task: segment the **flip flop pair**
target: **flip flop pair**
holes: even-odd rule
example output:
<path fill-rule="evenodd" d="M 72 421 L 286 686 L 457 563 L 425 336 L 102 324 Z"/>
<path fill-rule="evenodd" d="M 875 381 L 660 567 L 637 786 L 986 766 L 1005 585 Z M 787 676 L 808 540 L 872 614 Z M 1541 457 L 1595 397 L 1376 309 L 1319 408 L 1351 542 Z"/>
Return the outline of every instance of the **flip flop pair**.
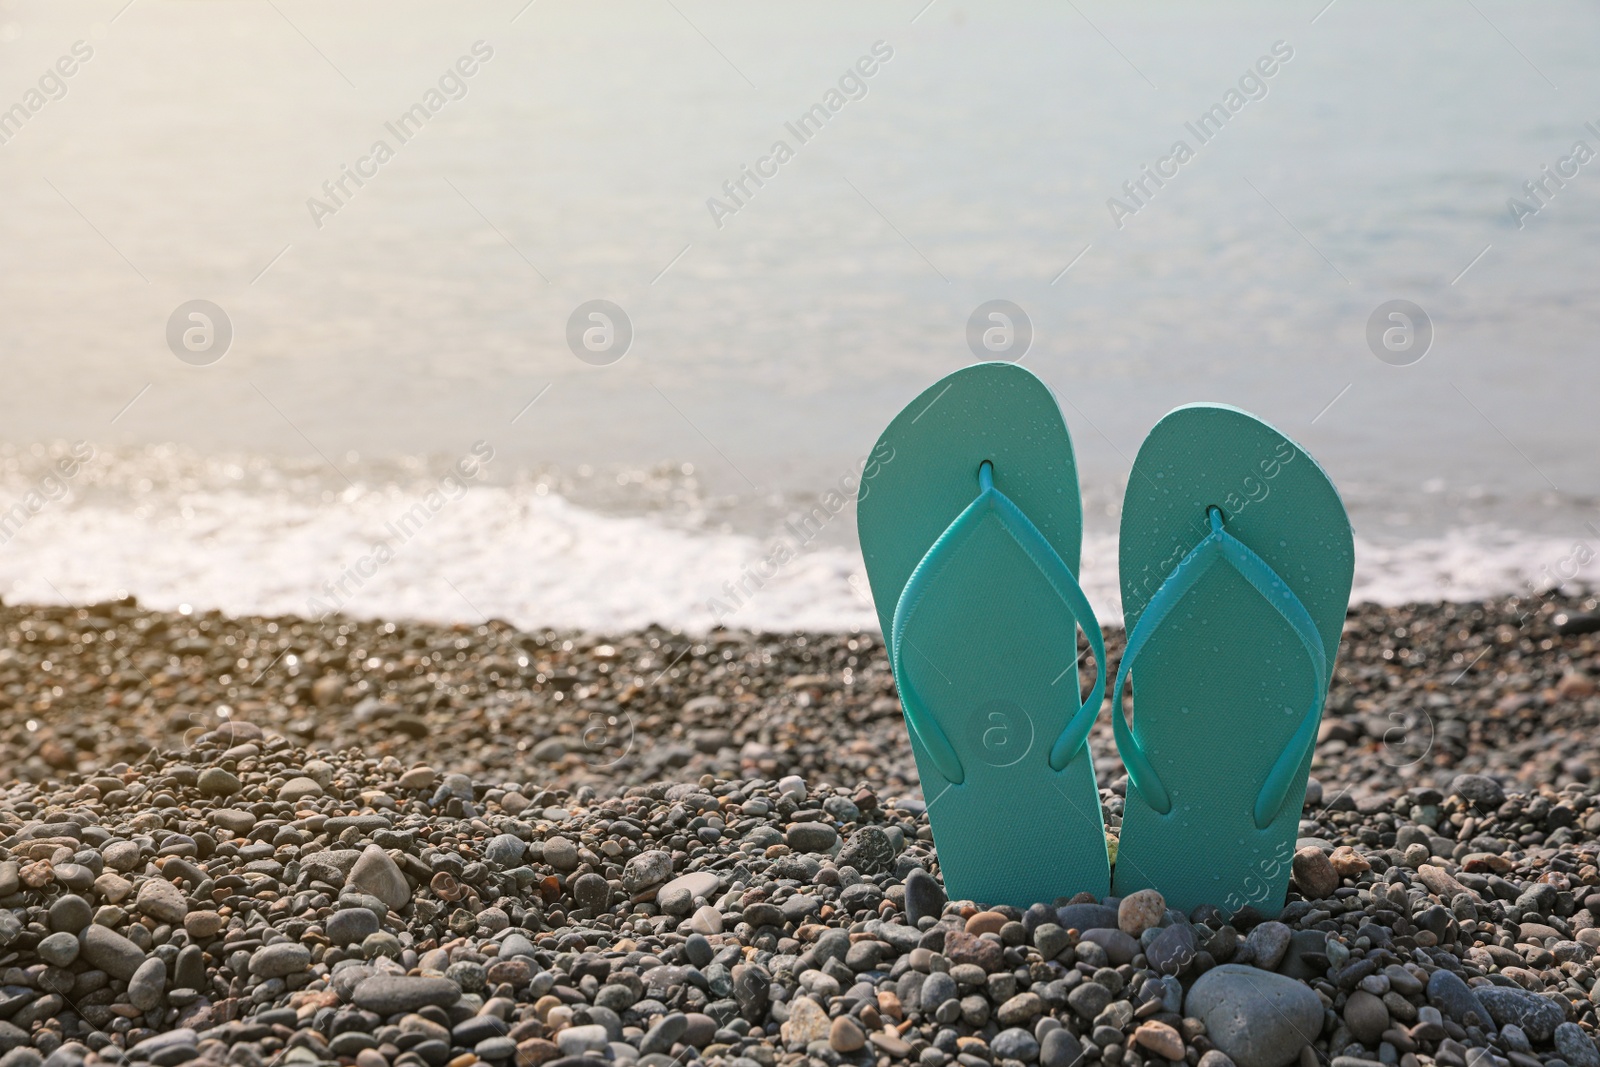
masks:
<path fill-rule="evenodd" d="M 1097 897 L 1155 887 L 1176 908 L 1282 905 L 1318 725 L 1351 589 L 1353 550 L 1349 521 L 1330 479 L 1301 447 L 1249 413 L 1221 405 L 1193 404 L 1171 412 L 1148 434 L 1130 475 L 1121 524 L 1120 581 L 1128 640 L 1111 693 L 1114 735 L 1129 777 L 1114 877 L 1088 740 L 1106 695 L 1106 658 L 1098 623 L 1077 579 L 1083 510 L 1070 436 L 1054 397 L 1040 379 L 1012 363 L 986 363 L 959 370 L 924 392 L 891 423 L 878 444 L 894 450 L 858 506 L 860 539 L 923 788 L 946 888 L 953 897 L 1022 907 L 1085 891 Z M 1085 696 L 1078 682 L 1080 629 L 1093 656 L 1096 677 Z M 1135 693 L 1132 723 L 1123 720 L 1121 694 L 1131 679 Z"/>

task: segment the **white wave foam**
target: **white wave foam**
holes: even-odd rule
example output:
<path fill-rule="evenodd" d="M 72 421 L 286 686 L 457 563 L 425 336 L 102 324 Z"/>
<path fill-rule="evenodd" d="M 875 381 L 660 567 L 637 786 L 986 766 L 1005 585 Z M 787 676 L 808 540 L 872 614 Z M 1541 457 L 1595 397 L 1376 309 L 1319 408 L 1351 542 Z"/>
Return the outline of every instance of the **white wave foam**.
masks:
<path fill-rule="evenodd" d="M 201 490 L 172 494 L 160 508 L 71 499 L 49 503 L 0 548 L 0 585 L 9 601 L 87 603 L 129 591 L 151 606 L 171 609 L 183 604 L 235 614 L 314 615 L 332 607 L 351 615 L 475 623 L 493 616 L 521 625 L 613 632 L 657 623 L 699 633 L 717 623 L 717 602 L 732 610 L 720 619 L 729 627 L 769 630 L 876 629 L 860 554 L 852 548 L 819 548 L 802 553 L 736 606 L 724 588 L 771 549 L 756 538 L 732 533 L 676 528 L 660 518 L 605 515 L 530 487 L 474 486 L 413 525 L 420 496 L 395 489 L 356 491 L 319 502 L 269 491 Z M 1574 550 L 1571 542 L 1482 528 L 1396 545 L 1358 541 L 1355 599 L 1389 604 L 1417 600 L 1465 600 L 1547 587 Z M 1120 623 L 1115 537 L 1091 535 L 1085 546 L 1084 587 L 1105 624 Z M 376 545 L 388 543 L 393 558 L 374 566 Z"/>

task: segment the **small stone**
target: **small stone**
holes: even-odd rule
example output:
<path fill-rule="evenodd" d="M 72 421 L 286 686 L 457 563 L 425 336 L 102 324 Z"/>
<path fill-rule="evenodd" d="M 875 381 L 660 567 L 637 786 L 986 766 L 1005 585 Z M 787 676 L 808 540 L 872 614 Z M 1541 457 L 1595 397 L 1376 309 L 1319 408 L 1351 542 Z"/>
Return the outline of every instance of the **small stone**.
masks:
<path fill-rule="evenodd" d="M 440 977 L 382 974 L 364 979 L 353 989 L 352 1000 L 356 1006 L 383 1016 L 412 1011 L 428 1006 L 448 1007 L 456 1003 L 462 996 L 461 987 L 449 979 Z"/>
<path fill-rule="evenodd" d="M 167 970 L 165 962 L 160 957 L 150 957 L 134 973 L 128 983 L 127 994 L 130 1004 L 142 1011 L 152 1011 L 161 1005 L 166 989 Z"/>
<path fill-rule="evenodd" d="M 577 846 L 569 839 L 559 836 L 553 836 L 545 841 L 543 851 L 544 861 L 559 871 L 568 872 L 575 869 L 578 865 L 579 859 Z"/>
<path fill-rule="evenodd" d="M 191 941 L 204 941 L 216 936 L 225 927 L 225 920 L 218 912 L 210 910 L 189 911 L 184 917 L 183 926 Z"/>
<path fill-rule="evenodd" d="M 1105 987 L 1097 982 L 1085 981 L 1075 986 L 1069 993 L 1067 998 L 1069 1007 L 1082 1019 L 1087 1022 L 1096 1018 L 1112 1002 L 1112 993 Z"/>
<path fill-rule="evenodd" d="M 1211 1049 L 1202 1055 L 1198 1062 L 1197 1067 L 1236 1067 L 1233 1061 L 1219 1049 Z"/>
<path fill-rule="evenodd" d="M 1534 1043 L 1543 1044 L 1551 1041 L 1556 1029 L 1566 1019 L 1563 1010 L 1552 1001 L 1528 990 L 1487 984 L 1474 990 L 1479 1000 L 1488 1010 L 1495 1023 L 1501 1025 L 1514 1024 L 1519 1026 Z"/>
<path fill-rule="evenodd" d="M 1340 878 L 1354 878 L 1371 869 L 1371 864 L 1351 846 L 1340 846 L 1335 848 L 1329 857 L 1330 863 Z"/>
<path fill-rule="evenodd" d="M 1295 886 L 1307 900 L 1319 900 L 1331 897 L 1340 884 L 1340 878 L 1328 856 L 1318 846 L 1310 845 L 1296 851 L 1292 860 L 1292 875 Z"/>
<path fill-rule="evenodd" d="M 308 970 L 311 962 L 311 954 L 309 948 L 297 942 L 279 942 L 256 950 L 251 956 L 248 965 L 250 973 L 254 976 L 268 979 L 285 977 Z"/>
<path fill-rule="evenodd" d="M 1053 922 L 1045 922 L 1036 927 L 1033 933 L 1033 941 L 1041 956 L 1046 960 L 1054 960 L 1072 945 L 1073 939 L 1070 933 Z"/>
<path fill-rule="evenodd" d="M 147 879 L 140 887 L 136 895 L 134 905 L 137 910 L 161 922 L 173 924 L 180 924 L 188 913 L 188 903 L 182 892 L 172 883 L 160 877 Z"/>
<path fill-rule="evenodd" d="M 80 933 L 81 956 L 92 966 L 124 980 L 129 980 L 146 958 L 146 953 L 130 940 L 106 927 L 92 923 Z"/>
<path fill-rule="evenodd" d="M 242 786 L 240 779 L 233 773 L 221 767 L 207 767 L 198 777 L 197 786 L 202 793 L 211 797 L 226 797 L 238 792 Z"/>
<path fill-rule="evenodd" d="M 1390 1021 L 1388 1009 L 1379 997 L 1362 988 L 1350 992 L 1343 1014 L 1345 1024 L 1353 1035 L 1365 1045 L 1375 1048 L 1385 1030 L 1389 1029 Z"/>
<path fill-rule="evenodd" d="M 78 957 L 80 950 L 80 944 L 76 934 L 63 931 L 58 931 L 47 936 L 40 941 L 37 947 L 37 951 L 41 959 L 52 966 L 64 968 L 70 966 Z"/>
<path fill-rule="evenodd" d="M 104 902 L 110 904 L 119 904 L 134 892 L 133 883 L 120 875 L 110 871 L 106 871 L 92 882 L 92 890 Z"/>
<path fill-rule="evenodd" d="M 710 899 L 721 884 L 721 880 L 716 873 L 708 871 L 696 871 L 681 875 L 668 881 L 658 890 L 656 900 L 659 905 L 664 895 L 681 891 L 687 892 L 691 900 L 698 898 Z"/>
<path fill-rule="evenodd" d="M 1045 1034 L 1040 1044 L 1039 1061 L 1041 1067 L 1074 1067 L 1079 1064 L 1083 1056 L 1083 1048 L 1078 1038 L 1065 1028 L 1051 1030 Z"/>
<path fill-rule="evenodd" d="M 707 905 L 697 909 L 688 921 L 689 927 L 693 932 L 706 935 L 719 934 L 723 932 L 724 925 L 722 913 L 715 907 Z"/>
<path fill-rule="evenodd" d="M 300 800 L 323 796 L 323 788 L 311 778 L 302 776 L 289 779 L 279 788 L 278 799 L 292 803 Z"/>
<path fill-rule="evenodd" d="M 346 886 L 371 894 L 391 909 L 398 910 L 410 902 L 411 889 L 400 869 L 385 850 L 374 844 L 366 847 L 351 868 L 345 882 Z"/>
<path fill-rule="evenodd" d="M 905 912 L 908 923 L 915 927 L 924 916 L 938 919 L 947 901 L 946 894 L 932 875 L 920 868 L 913 868 L 908 874 L 905 881 Z"/>
<path fill-rule="evenodd" d="M 668 880 L 672 874 L 672 858 L 670 853 L 663 850 L 649 850 L 631 858 L 624 867 L 621 878 L 625 890 L 630 893 L 635 893 Z"/>
<path fill-rule="evenodd" d="M 1483 775 L 1469 773 L 1457 775 L 1449 787 L 1452 795 L 1461 797 L 1480 809 L 1479 815 L 1490 814 L 1506 801 L 1504 789 L 1493 779 Z"/>
<path fill-rule="evenodd" d="M 1429 977 L 1426 987 L 1426 995 L 1429 1003 L 1440 1010 L 1443 1015 L 1462 1026 L 1478 1026 L 1486 1029 L 1492 1020 L 1488 1010 L 1477 994 L 1481 991 L 1468 986 L 1459 976 L 1447 970 L 1440 969 Z"/>
<path fill-rule="evenodd" d="M 688 1024 L 686 1015 L 681 1012 L 670 1012 L 664 1016 L 646 1032 L 639 1044 L 640 1054 L 670 1054 L 673 1047 L 684 1035 Z"/>
<path fill-rule="evenodd" d="M 1182 1036 L 1171 1025 L 1157 1021 L 1151 1020 L 1143 1023 L 1135 1030 L 1133 1037 L 1135 1043 L 1170 1061 L 1180 1061 L 1184 1058 L 1185 1048 Z"/>
<path fill-rule="evenodd" d="M 609 1047 L 609 1034 L 605 1026 L 597 1024 L 587 1024 L 567 1027 L 555 1035 L 555 1041 L 563 1056 L 576 1057 L 591 1053 L 605 1053 Z"/>
<path fill-rule="evenodd" d="M 586 909 L 592 913 L 604 912 L 609 903 L 611 887 L 603 875 L 591 872 L 578 877 L 573 884 L 573 893 L 575 901 L 579 907 Z"/>
<path fill-rule="evenodd" d="M 1143 934 L 1145 930 L 1159 926 L 1165 914 L 1166 906 L 1163 896 L 1155 889 L 1144 889 L 1130 894 L 1122 899 L 1117 910 L 1117 927 L 1125 933 L 1136 938 Z"/>
<path fill-rule="evenodd" d="M 789 827 L 785 837 L 785 843 L 795 852 L 816 853 L 828 853 L 839 839 L 834 828 L 824 823 L 808 822 L 795 824 Z"/>
<path fill-rule="evenodd" d="M 437 773 L 433 768 L 426 765 L 418 765 L 404 772 L 398 780 L 397 785 L 403 790 L 428 790 L 432 788 L 437 780 Z"/>
<path fill-rule="evenodd" d="M 363 907 L 345 907 L 329 916 L 325 924 L 326 935 L 333 944 L 340 946 L 359 943 L 372 934 L 380 930 L 380 921 L 371 909 Z"/>
<path fill-rule="evenodd" d="M 1229 964 L 1210 969 L 1195 982 L 1185 998 L 1185 1013 L 1204 1022 L 1208 1039 L 1241 1067 L 1286 1067 L 1322 1032 L 1323 1004 L 1314 990 L 1299 981 L 1249 966 Z"/>
<path fill-rule="evenodd" d="M 521 839 L 511 834 L 499 834 L 490 839 L 484 849 L 485 858 L 503 868 L 509 869 L 522 863 L 526 846 Z"/>
<path fill-rule="evenodd" d="M 945 938 L 944 955 L 954 964 L 971 964 L 991 973 L 1000 969 L 1003 963 L 1003 947 L 998 941 L 961 931 L 950 931 Z"/>
<path fill-rule="evenodd" d="M 974 914 L 968 918 L 965 924 L 965 932 L 973 934 L 993 933 L 998 934 L 1008 920 L 1004 914 L 990 911 L 983 911 Z"/>
<path fill-rule="evenodd" d="M 995 1058 L 1002 1061 L 1016 1061 L 1029 1062 L 1034 1060 L 1040 1055 L 1040 1047 L 1034 1036 L 1028 1030 L 1018 1027 L 1011 1027 L 1001 1031 L 990 1040 L 990 1050 Z"/>
<path fill-rule="evenodd" d="M 1282 961 L 1289 947 L 1293 932 L 1286 924 L 1276 921 L 1268 921 L 1259 924 L 1246 936 L 1245 943 L 1252 953 L 1251 958 L 1257 967 L 1267 970 L 1275 970 Z"/>
<path fill-rule="evenodd" d="M 1086 941 L 1099 946 L 1104 950 L 1112 966 L 1119 966 L 1131 962 L 1133 958 L 1140 950 L 1139 940 L 1119 929 L 1109 928 L 1083 930 L 1080 941 Z"/>
<path fill-rule="evenodd" d="M 828 1039 L 832 1024 L 823 1008 L 807 996 L 799 996 L 790 1002 L 788 1021 L 781 1025 L 781 1037 L 787 1045 L 803 1047 L 813 1041 Z"/>
<path fill-rule="evenodd" d="M 797 801 L 804 801 L 807 796 L 807 788 L 804 779 L 797 775 L 790 775 L 779 779 L 777 785 L 779 793 L 792 797 Z"/>
<path fill-rule="evenodd" d="M 54 930 L 76 935 L 88 926 L 92 920 L 93 912 L 88 902 L 81 897 L 74 894 L 64 894 L 51 904 L 49 911 L 50 927 Z"/>
<path fill-rule="evenodd" d="M 1553 1035 L 1554 1044 L 1557 1052 L 1571 1067 L 1600 1067 L 1600 1052 L 1597 1048 L 1594 1041 L 1578 1024 L 1571 1022 L 1563 1022 L 1555 1028 Z"/>
<path fill-rule="evenodd" d="M 834 1051 L 842 1053 L 853 1053 L 863 1048 L 866 1043 L 866 1037 L 860 1025 L 848 1015 L 841 1015 L 833 1020 L 828 1035 L 829 1045 Z"/>
<path fill-rule="evenodd" d="M 1194 927 L 1187 923 L 1175 923 L 1168 927 L 1162 928 L 1145 949 L 1148 965 L 1159 974 L 1176 975 L 1193 961 L 1198 953 L 1198 941 Z"/>
<path fill-rule="evenodd" d="M 1035 993 L 1029 991 L 1018 993 L 1003 1002 L 995 1012 L 995 1017 L 1003 1026 L 1020 1026 L 1030 1022 L 1044 1011 L 1044 1004 L 1041 998 Z"/>
<path fill-rule="evenodd" d="M 839 868 L 850 867 L 867 876 L 884 873 L 894 868 L 896 851 L 892 842 L 884 831 L 878 827 L 869 825 L 855 831 L 837 856 L 835 862 Z"/>

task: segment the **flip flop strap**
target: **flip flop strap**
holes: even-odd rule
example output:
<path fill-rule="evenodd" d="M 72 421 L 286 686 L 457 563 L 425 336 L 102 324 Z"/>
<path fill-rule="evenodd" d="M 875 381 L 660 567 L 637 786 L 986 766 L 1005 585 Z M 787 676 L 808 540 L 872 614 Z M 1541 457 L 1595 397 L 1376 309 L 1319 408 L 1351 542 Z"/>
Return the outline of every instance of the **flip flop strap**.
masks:
<path fill-rule="evenodd" d="M 1121 696 L 1133 665 L 1153 634 L 1216 561 L 1222 561 L 1233 567 L 1287 622 L 1302 644 L 1314 676 L 1313 698 L 1296 731 L 1271 768 L 1257 796 L 1252 814 L 1258 828 L 1264 829 L 1277 817 L 1294 781 L 1298 769 L 1312 745 L 1329 684 L 1327 659 L 1320 633 L 1304 605 L 1289 586 L 1259 555 L 1223 529 L 1220 510 L 1210 508 L 1211 532 L 1182 559 L 1152 597 L 1129 636 L 1113 689 L 1112 721 L 1115 739 L 1132 784 L 1153 810 L 1165 815 L 1173 806 L 1170 795 L 1121 713 Z"/>
<path fill-rule="evenodd" d="M 1106 678 L 1104 643 L 1098 621 L 1075 576 L 1026 514 L 993 484 L 992 464 L 986 461 L 979 466 L 979 494 L 934 542 L 912 573 L 897 603 L 890 638 L 890 651 L 907 723 L 944 777 L 956 785 L 964 780 L 964 769 L 958 753 L 932 715 L 927 712 L 901 666 L 901 641 L 908 622 L 940 568 L 977 530 L 984 519 L 992 514 L 1032 561 L 1087 635 L 1097 665 L 1094 685 L 1052 745 L 1048 765 L 1057 772 L 1065 768 L 1082 748 L 1103 703 Z"/>

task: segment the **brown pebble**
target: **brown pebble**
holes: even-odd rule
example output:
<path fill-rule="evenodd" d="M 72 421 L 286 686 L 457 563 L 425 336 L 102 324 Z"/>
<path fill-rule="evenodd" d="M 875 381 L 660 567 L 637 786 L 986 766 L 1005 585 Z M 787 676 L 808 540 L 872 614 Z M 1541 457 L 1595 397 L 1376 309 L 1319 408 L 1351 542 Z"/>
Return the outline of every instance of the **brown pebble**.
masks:
<path fill-rule="evenodd" d="M 1342 878 L 1349 877 L 1354 878 L 1371 869 L 1371 864 L 1351 846 L 1340 846 L 1335 848 L 1329 858 L 1330 863 L 1337 874 Z"/>
<path fill-rule="evenodd" d="M 1133 1038 L 1135 1043 L 1168 1060 L 1177 1061 L 1184 1059 L 1184 1044 L 1181 1036 L 1171 1025 L 1152 1020 L 1142 1023 L 1134 1033 Z"/>
<path fill-rule="evenodd" d="M 217 935 L 226 923 L 218 912 L 210 910 L 196 910 L 186 914 L 183 921 L 184 929 L 190 938 L 197 941 L 209 939 Z"/>
<path fill-rule="evenodd" d="M 863 1047 L 866 1041 L 865 1033 L 857 1022 L 848 1016 L 840 1016 L 831 1023 L 829 1034 L 829 1045 L 835 1052 L 848 1053 L 858 1051 Z"/>
<path fill-rule="evenodd" d="M 1137 891 L 1123 898 L 1118 907 L 1118 927 L 1125 933 L 1136 938 L 1143 934 L 1145 930 L 1159 926 L 1165 914 L 1166 906 L 1163 896 L 1153 888 Z"/>
<path fill-rule="evenodd" d="M 1295 885 L 1307 900 L 1320 900 L 1331 896 L 1339 886 L 1340 878 L 1327 855 L 1318 846 L 1307 846 L 1296 851 L 1292 861 L 1292 875 Z"/>
<path fill-rule="evenodd" d="M 998 934 L 1008 920 L 1004 915 L 996 912 L 984 911 L 973 915 L 966 921 L 965 932 L 973 934 L 994 933 Z"/>

